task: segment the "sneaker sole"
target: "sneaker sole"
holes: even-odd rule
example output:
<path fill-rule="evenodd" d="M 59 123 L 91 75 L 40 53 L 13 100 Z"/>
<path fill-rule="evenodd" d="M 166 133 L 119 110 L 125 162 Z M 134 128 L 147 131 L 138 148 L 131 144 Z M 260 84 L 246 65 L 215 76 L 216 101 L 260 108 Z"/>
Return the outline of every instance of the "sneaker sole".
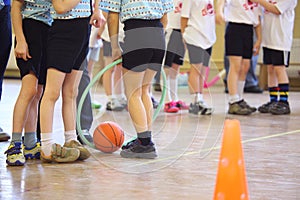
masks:
<path fill-rule="evenodd" d="M 24 163 L 20 161 L 19 160 L 13 163 L 10 162 L 6 160 L 7 165 L 12 166 L 22 166 L 26 163 L 24 161 Z"/>
<path fill-rule="evenodd" d="M 33 155 L 34 154 L 24 154 L 24 156 L 26 160 L 35 159 L 40 159 L 40 152 L 37 153 Z"/>
<path fill-rule="evenodd" d="M 153 159 L 157 157 L 157 156 L 156 152 L 142 153 L 129 153 L 125 151 L 121 151 L 120 153 L 121 157 L 126 158 L 134 158 L 149 159 Z"/>

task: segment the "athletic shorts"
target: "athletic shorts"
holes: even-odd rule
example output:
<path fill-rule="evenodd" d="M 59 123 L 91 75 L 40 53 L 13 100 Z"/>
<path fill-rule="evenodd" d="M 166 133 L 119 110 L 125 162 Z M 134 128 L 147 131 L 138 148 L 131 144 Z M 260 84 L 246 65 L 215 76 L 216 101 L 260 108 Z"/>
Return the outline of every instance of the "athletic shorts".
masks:
<path fill-rule="evenodd" d="M 38 79 L 38 84 L 45 84 L 46 78 L 46 53 L 47 41 L 48 31 L 50 26 L 40 21 L 32 19 L 23 19 L 22 23 L 23 27 L 23 31 L 28 45 L 29 53 L 32 58 L 26 61 L 21 58 L 16 58 L 16 62 L 19 69 L 21 78 L 22 78 L 28 74 L 32 71 Z M 16 46 L 16 39 L 15 44 Z"/>
<path fill-rule="evenodd" d="M 165 52 L 165 40 L 163 26 L 159 19 L 151 20 L 135 19 L 131 19 L 124 22 L 124 29 L 125 33 L 123 53 L 122 57 L 123 61 L 122 66 L 127 69 L 137 72 L 141 72 L 149 69 L 159 71 L 161 67 Z"/>
<path fill-rule="evenodd" d="M 263 62 L 265 65 L 282 66 L 284 66 L 283 65 L 287 67 L 289 66 L 290 56 L 290 52 L 288 51 L 284 51 L 272 49 L 264 47 L 263 48 Z"/>
<path fill-rule="evenodd" d="M 89 41 L 90 31 L 91 27 L 89 23 L 90 18 L 76 18 L 78 19 L 63 20 L 59 20 L 55 19 L 49 32 L 48 38 L 47 59 L 47 68 L 54 68 L 60 71 L 65 73 L 69 73 L 73 70 L 83 70 L 79 68 L 86 57 L 89 49 Z"/>
<path fill-rule="evenodd" d="M 190 64 L 198 64 L 202 63 L 204 67 L 209 67 L 210 58 L 211 56 L 212 48 L 204 49 L 203 49 L 200 47 L 189 44 L 186 44 L 188 51 L 189 58 L 190 62 Z"/>
<path fill-rule="evenodd" d="M 101 47 L 89 47 L 89 51 L 87 56 L 88 58 L 88 60 L 92 60 L 96 62 L 99 60 L 100 48 Z"/>
<path fill-rule="evenodd" d="M 185 52 L 185 47 L 184 47 L 182 35 L 180 30 L 178 29 L 173 29 L 170 34 L 169 40 L 167 44 L 167 50 L 165 60 L 165 66 L 170 67 L 171 67 L 173 63 L 180 65 L 182 65 Z"/>
<path fill-rule="evenodd" d="M 253 25 L 243 24 L 239 23 L 235 23 L 229 22 L 226 28 L 225 37 L 225 50 L 226 56 L 240 56 L 245 59 L 251 59 L 253 52 Z"/>

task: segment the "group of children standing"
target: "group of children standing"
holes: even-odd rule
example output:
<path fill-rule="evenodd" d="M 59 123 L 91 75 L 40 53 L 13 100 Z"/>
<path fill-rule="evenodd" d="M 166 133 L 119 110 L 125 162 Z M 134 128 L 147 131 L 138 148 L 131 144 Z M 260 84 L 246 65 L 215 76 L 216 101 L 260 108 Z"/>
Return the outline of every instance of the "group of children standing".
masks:
<path fill-rule="evenodd" d="M 102 19 L 100 8 L 107 11 L 107 27 L 109 34 L 109 52 L 105 56 L 110 57 L 112 61 L 122 57 L 122 69 L 125 93 L 127 99 L 128 109 L 138 137 L 122 147 L 121 156 L 127 158 L 155 158 L 157 155 L 155 146 L 152 140 L 152 125 L 153 107 L 150 92 L 152 80 L 161 67 L 164 58 L 167 77 L 168 101 L 165 105 L 164 112 L 176 112 L 180 109 L 188 109 L 191 114 L 210 115 L 214 110 L 204 102 L 203 93 L 205 70 L 209 65 L 212 48 L 216 40 L 215 24 L 227 22 L 225 38 L 225 51 L 230 63 L 230 70 L 228 76 L 229 104 L 228 114 L 248 115 L 256 111 L 256 107 L 251 107 L 242 97 L 246 75 L 250 65 L 250 60 L 253 54 L 258 54 L 261 45 L 263 46 L 264 62 L 268 68 L 270 101 L 257 109 L 261 112 L 268 112 L 274 114 L 290 114 L 288 99 L 289 83 L 286 71 L 289 60 L 289 52 L 291 48 L 296 0 L 277 0 L 272 2 L 263 0 L 218 0 L 216 10 L 212 0 L 167 0 L 157 1 L 95 0 L 94 9 L 89 0 L 73 1 L 51 0 L 14 0 L 12 6 L 12 19 L 16 37 L 15 53 L 22 78 L 22 87 L 14 109 L 12 141 L 6 152 L 8 165 L 24 165 L 26 159 L 41 157 L 44 162 L 70 162 L 87 159 L 91 153 L 77 141 L 76 128 L 76 101 L 78 86 L 82 73 L 81 64 L 87 57 L 91 23 L 98 26 Z M 189 89 L 192 96 L 192 103 L 188 106 L 177 98 L 177 77 L 186 49 L 188 52 L 191 65 L 189 76 Z M 61 93 L 63 101 L 62 111 L 65 141 L 64 147 L 54 142 L 52 135 L 54 106 Z M 36 136 L 37 112 L 40 99 L 41 148 Z M 122 48 L 120 46 L 120 21 L 124 24 L 125 35 Z M 167 26 L 168 45 L 165 45 L 164 31 Z M 253 29 L 255 29 L 257 40 L 253 45 Z M 23 128 L 25 133 L 23 143 L 22 138 Z M 165 56 L 165 46 L 167 46 L 167 52 Z"/>

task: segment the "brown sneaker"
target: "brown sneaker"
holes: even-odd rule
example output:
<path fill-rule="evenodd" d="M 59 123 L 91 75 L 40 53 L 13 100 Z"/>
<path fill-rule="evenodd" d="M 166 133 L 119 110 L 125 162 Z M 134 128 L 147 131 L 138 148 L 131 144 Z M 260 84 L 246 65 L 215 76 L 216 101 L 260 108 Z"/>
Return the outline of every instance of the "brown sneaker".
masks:
<path fill-rule="evenodd" d="M 243 115 L 249 115 L 253 112 L 252 111 L 250 108 L 246 107 L 244 107 L 239 104 L 241 102 L 237 102 L 230 104 L 229 102 L 229 105 L 228 114 Z"/>
<path fill-rule="evenodd" d="M 57 144 L 53 144 L 52 147 L 51 155 L 49 156 L 44 155 L 43 151 L 41 151 L 41 155 L 40 157 L 43 162 L 54 162 L 63 163 L 72 162 L 76 161 L 79 157 L 80 156 L 80 152 L 79 150 L 75 148 L 69 148 L 60 146 L 62 145 Z"/>
<path fill-rule="evenodd" d="M 239 100 L 239 104 L 243 107 L 248 108 L 253 112 L 256 112 L 257 108 L 255 107 L 250 106 L 243 98 L 240 102 Z"/>
<path fill-rule="evenodd" d="M 65 147 L 71 148 L 75 148 L 79 150 L 80 151 L 80 155 L 78 159 L 80 160 L 84 160 L 90 157 L 91 154 L 90 153 L 84 146 L 77 141 L 73 140 L 70 141 L 65 143 L 64 146 Z"/>

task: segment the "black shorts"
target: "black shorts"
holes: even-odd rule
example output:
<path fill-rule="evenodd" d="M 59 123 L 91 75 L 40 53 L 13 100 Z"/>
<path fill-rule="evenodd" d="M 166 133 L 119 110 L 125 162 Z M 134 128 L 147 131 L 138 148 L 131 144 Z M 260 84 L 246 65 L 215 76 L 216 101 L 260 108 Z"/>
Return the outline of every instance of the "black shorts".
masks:
<path fill-rule="evenodd" d="M 32 72 L 36 75 L 39 84 L 45 84 L 46 78 L 46 55 L 47 41 L 48 31 L 50 27 L 46 24 L 40 21 L 32 19 L 23 19 L 22 24 L 24 34 L 26 41 L 28 45 L 29 53 L 32 58 L 26 61 L 21 58 L 16 58 L 16 62 L 19 69 L 21 78 L 28 74 Z M 15 41 L 15 47 L 16 45 L 16 39 Z"/>
<path fill-rule="evenodd" d="M 290 52 L 288 51 L 284 51 L 272 49 L 264 47 L 263 48 L 263 63 L 266 65 L 280 66 L 284 66 L 288 67 L 289 66 L 290 56 Z"/>
<path fill-rule="evenodd" d="M 212 47 L 207 49 L 203 49 L 200 47 L 189 44 L 186 44 L 188 51 L 189 56 L 190 64 L 198 64 L 202 63 L 204 67 L 209 67 L 209 63 L 211 55 L 212 49 Z"/>
<path fill-rule="evenodd" d="M 239 23 L 235 23 L 229 22 L 226 28 L 225 39 L 225 50 L 226 56 L 240 56 L 243 58 L 247 59 L 251 59 L 253 52 L 253 25 L 243 24 Z"/>
<path fill-rule="evenodd" d="M 173 29 L 171 32 L 169 40 L 167 46 L 167 50 L 165 60 L 165 66 L 171 67 L 173 63 L 180 65 L 182 65 L 185 52 L 181 31 L 178 29 Z"/>
<path fill-rule="evenodd" d="M 163 28 L 162 24 L 159 19 L 153 20 L 132 19 L 124 21 L 124 29 L 125 33 L 123 53 L 122 57 L 123 59 L 123 67 L 129 70 L 140 72 L 144 71 L 147 69 L 151 69 L 156 71 L 160 70 L 165 52 L 165 40 Z"/>
<path fill-rule="evenodd" d="M 73 70 L 84 70 L 79 68 L 86 57 L 89 49 L 89 41 L 90 31 L 91 27 L 89 23 L 90 18 L 77 18 L 79 19 L 61 20 L 57 20 L 55 19 L 50 29 L 48 37 L 47 60 L 47 68 L 54 68 L 60 71 L 65 73 L 69 73 Z"/>

